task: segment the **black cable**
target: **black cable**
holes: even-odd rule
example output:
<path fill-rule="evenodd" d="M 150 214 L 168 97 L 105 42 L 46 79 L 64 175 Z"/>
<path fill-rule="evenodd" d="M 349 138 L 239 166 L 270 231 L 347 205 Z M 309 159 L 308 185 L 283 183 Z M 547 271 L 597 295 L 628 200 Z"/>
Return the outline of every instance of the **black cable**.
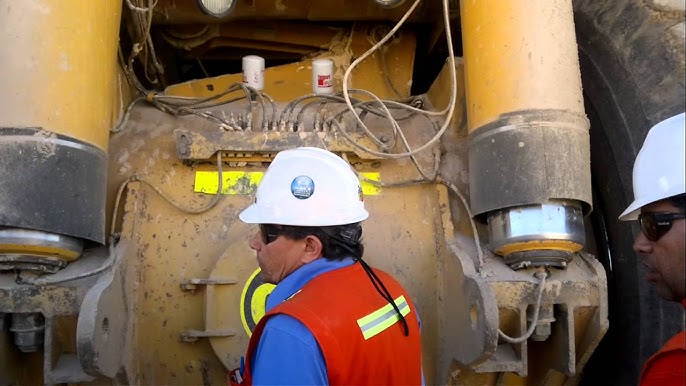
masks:
<path fill-rule="evenodd" d="M 406 319 L 402 314 L 398 308 L 394 300 L 387 289 L 383 283 L 374 272 L 372 268 L 363 260 L 360 257 L 356 260 L 359 261 L 363 268 L 374 285 L 375 288 L 380 295 L 389 303 L 390 303 L 400 319 L 403 330 L 405 336 L 409 336 L 409 328 Z M 379 286 L 382 288 L 380 290 Z M 383 288 L 383 293 L 381 290 Z"/>

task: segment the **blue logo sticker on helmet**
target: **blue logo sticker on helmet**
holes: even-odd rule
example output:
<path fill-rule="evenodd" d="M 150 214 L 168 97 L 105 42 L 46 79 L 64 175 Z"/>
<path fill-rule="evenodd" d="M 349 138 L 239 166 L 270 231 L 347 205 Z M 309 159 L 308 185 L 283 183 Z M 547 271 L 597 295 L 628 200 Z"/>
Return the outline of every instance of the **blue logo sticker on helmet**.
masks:
<path fill-rule="evenodd" d="M 298 176 L 292 181 L 291 186 L 291 191 L 294 196 L 299 199 L 306 199 L 312 196 L 315 187 L 313 181 L 310 177 L 306 176 Z"/>

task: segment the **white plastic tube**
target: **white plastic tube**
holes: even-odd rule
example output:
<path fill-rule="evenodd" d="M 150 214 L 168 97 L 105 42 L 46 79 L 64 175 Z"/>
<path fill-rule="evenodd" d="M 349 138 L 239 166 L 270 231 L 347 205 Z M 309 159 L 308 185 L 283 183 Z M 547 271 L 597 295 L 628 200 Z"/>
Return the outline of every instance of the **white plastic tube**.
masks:
<path fill-rule="evenodd" d="M 257 90 L 264 90 L 264 77 L 265 61 L 262 57 L 254 55 L 250 55 L 242 57 L 242 65 L 243 83 Z"/>

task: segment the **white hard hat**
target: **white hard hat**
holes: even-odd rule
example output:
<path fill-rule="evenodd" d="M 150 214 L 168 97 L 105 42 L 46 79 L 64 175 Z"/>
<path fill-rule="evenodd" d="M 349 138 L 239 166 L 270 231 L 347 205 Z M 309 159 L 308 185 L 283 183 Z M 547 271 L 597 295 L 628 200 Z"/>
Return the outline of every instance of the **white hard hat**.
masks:
<path fill-rule="evenodd" d="M 330 152 L 319 148 L 302 147 L 279 152 L 267 170 L 257 189 L 255 203 L 240 213 L 239 218 L 246 223 L 253 223 L 307 226 L 325 226 L 351 224 L 365 220 L 369 215 L 364 207 L 360 182 L 352 168 L 345 160 Z"/>
<path fill-rule="evenodd" d="M 673 196 L 686 193 L 685 184 L 685 166 L 686 162 L 685 139 L 685 114 L 683 113 L 662 121 L 655 125 L 649 132 L 635 162 L 633 172 L 633 182 L 634 200 L 624 212 L 620 215 L 619 219 L 624 221 L 637 219 L 641 207 L 654 202 Z"/>

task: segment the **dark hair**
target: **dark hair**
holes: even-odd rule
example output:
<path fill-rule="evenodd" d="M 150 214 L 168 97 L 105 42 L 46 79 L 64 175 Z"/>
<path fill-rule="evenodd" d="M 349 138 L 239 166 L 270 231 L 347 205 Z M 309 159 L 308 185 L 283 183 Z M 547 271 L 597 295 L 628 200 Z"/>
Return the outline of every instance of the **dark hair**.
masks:
<path fill-rule="evenodd" d="M 669 197 L 668 200 L 683 213 L 684 212 L 686 212 L 686 193 L 684 193 L 678 195 Z"/>
<path fill-rule="evenodd" d="M 362 228 L 360 223 L 331 226 L 314 227 L 306 226 L 281 226 L 278 233 L 294 240 L 300 240 L 305 238 L 310 235 L 317 237 L 322 242 L 322 254 L 326 259 L 339 261 L 347 257 L 352 257 L 356 259 L 360 259 L 364 251 L 364 247 L 361 241 L 362 235 Z"/>
<path fill-rule="evenodd" d="M 397 305 L 388 291 L 384 284 L 374 271 L 362 258 L 364 248 L 361 242 L 362 230 L 360 223 L 352 223 L 343 225 L 315 227 L 291 226 L 280 226 L 277 232 L 282 235 L 291 239 L 300 240 L 305 238 L 310 235 L 317 237 L 322 243 L 322 254 L 325 259 L 330 260 L 339 261 L 347 257 L 352 257 L 359 262 L 362 267 L 377 291 L 393 308 L 402 324 L 404 336 L 409 336 L 410 331 L 405 317 L 399 310 Z"/>

